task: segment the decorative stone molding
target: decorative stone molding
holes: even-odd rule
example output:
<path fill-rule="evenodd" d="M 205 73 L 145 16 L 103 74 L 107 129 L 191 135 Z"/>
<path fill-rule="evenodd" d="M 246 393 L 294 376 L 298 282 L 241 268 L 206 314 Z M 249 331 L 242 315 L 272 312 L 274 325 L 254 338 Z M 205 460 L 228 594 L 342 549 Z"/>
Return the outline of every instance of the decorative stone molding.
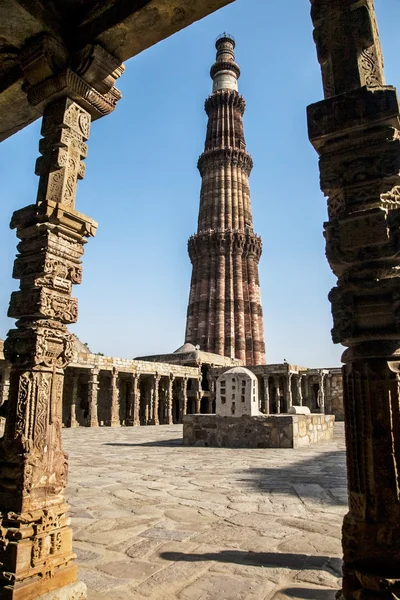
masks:
<path fill-rule="evenodd" d="M 26 79 L 25 89 L 29 103 L 42 112 L 49 103 L 61 97 L 68 97 L 73 100 L 90 114 L 93 119 L 99 118 L 112 112 L 122 95 L 114 86 L 116 79 L 124 72 L 124 66 L 114 57 L 98 44 L 86 46 L 79 54 L 71 55 L 61 43 L 48 34 L 44 34 L 29 44 L 21 53 L 19 58 L 21 67 Z"/>

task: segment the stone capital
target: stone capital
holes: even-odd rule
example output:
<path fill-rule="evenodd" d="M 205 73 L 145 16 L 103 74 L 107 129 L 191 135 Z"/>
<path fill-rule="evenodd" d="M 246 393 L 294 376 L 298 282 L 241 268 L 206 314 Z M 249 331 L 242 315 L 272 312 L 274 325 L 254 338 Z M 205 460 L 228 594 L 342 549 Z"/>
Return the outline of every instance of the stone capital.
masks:
<path fill-rule="evenodd" d="M 47 105 L 60 97 L 68 96 L 88 112 L 94 120 L 109 113 L 115 108 L 117 101 L 121 98 L 121 94 L 114 85 L 116 80 L 124 71 L 124 66 L 113 56 L 98 44 L 88 45 L 77 53 L 71 54 L 62 43 L 48 34 L 43 34 L 27 45 L 21 53 L 19 61 L 26 80 L 25 89 L 29 103 L 42 113 Z"/>

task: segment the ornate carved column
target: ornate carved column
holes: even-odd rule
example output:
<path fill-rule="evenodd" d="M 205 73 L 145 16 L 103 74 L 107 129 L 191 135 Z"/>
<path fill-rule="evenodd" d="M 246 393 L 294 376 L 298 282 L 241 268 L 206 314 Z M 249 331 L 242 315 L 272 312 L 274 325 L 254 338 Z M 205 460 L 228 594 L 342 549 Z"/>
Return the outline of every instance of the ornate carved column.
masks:
<path fill-rule="evenodd" d="M 93 48 L 87 48 L 86 55 L 72 58 L 60 43 L 44 35 L 20 54 L 21 67 L 26 78 L 25 88 L 30 103 L 43 113 L 42 136 L 39 146 L 41 156 L 36 163 L 36 173 L 40 176 L 36 203 L 15 212 L 10 223 L 20 240 L 13 275 L 20 283 L 20 290 L 12 294 L 8 315 L 17 319 L 16 328 L 9 332 L 5 345 L 5 354 L 12 364 L 5 433 L 0 442 L 0 545 L 1 551 L 0 596 L 8 600 L 29 600 L 63 587 L 64 597 L 85 598 L 85 585 L 77 583 L 77 570 L 73 560 L 68 508 L 62 498 L 67 476 L 67 458 L 61 446 L 61 419 L 64 370 L 72 358 L 73 342 L 66 325 L 77 321 L 77 301 L 71 296 L 72 284 L 80 283 L 82 274 L 81 259 L 86 238 L 95 235 L 96 223 L 74 209 L 77 180 L 84 176 L 83 160 L 86 155 L 91 120 L 111 111 L 120 96 L 113 87 L 117 75 L 115 70 L 118 63 L 104 51 L 96 56 Z"/>
<path fill-rule="evenodd" d="M 269 376 L 263 376 L 264 388 L 263 409 L 264 414 L 270 414 L 270 405 L 269 384 Z"/>
<path fill-rule="evenodd" d="M 152 407 L 152 415 L 150 420 L 151 424 L 155 425 L 159 425 L 159 417 L 158 413 L 159 409 L 159 387 L 161 376 L 157 374 L 154 374 L 152 382 L 152 400 L 153 398 Z"/>
<path fill-rule="evenodd" d="M 93 427 L 97 427 L 99 423 L 98 422 L 98 402 L 99 380 L 99 369 L 91 369 L 89 378 L 88 383 L 88 399 L 89 407 L 88 422 L 88 426 Z"/>
<path fill-rule="evenodd" d="M 115 367 L 113 368 L 111 378 L 111 413 L 110 426 L 114 427 L 118 427 L 121 425 L 120 420 L 120 393 L 118 375 L 119 374 Z"/>
<path fill-rule="evenodd" d="M 321 188 L 328 199 L 329 221 L 325 224 L 326 254 L 339 283 L 330 293 L 334 325 L 332 332 L 333 340 L 348 347 L 343 356 L 343 376 L 349 498 L 349 510 L 343 525 L 344 574 L 342 595 L 346 600 L 373 599 L 393 599 L 400 596 L 400 412 L 399 408 L 400 358 L 400 285 L 399 227 L 400 223 L 400 112 L 395 88 L 385 86 L 381 52 L 372 0 L 337 0 L 333 2 L 313 0 L 312 15 L 326 99 L 308 108 L 309 136 L 320 157 Z"/>
<path fill-rule="evenodd" d="M 169 377 L 168 387 L 167 408 L 168 424 L 173 424 L 173 386 L 175 378 L 175 376 L 171 373 Z"/>
<path fill-rule="evenodd" d="M 73 428 L 80 426 L 76 418 L 76 406 L 78 398 L 78 390 L 79 376 L 79 372 L 74 371 L 71 378 L 71 395 L 70 418 L 70 427 Z"/>

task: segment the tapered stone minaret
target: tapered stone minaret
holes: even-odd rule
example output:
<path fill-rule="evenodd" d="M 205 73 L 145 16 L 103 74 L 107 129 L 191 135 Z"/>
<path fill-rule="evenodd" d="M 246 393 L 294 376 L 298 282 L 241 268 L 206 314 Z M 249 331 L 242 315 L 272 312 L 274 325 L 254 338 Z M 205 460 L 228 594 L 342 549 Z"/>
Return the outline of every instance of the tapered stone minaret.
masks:
<path fill-rule="evenodd" d="M 253 164 L 251 157 L 246 151 L 243 129 L 242 118 L 245 108 L 245 102 L 238 92 L 238 79 L 241 71 L 234 58 L 235 40 L 230 36 L 224 33 L 216 41 L 217 57 L 210 73 L 213 80 L 213 92 L 205 104 L 208 121 L 205 149 L 198 162 L 202 183 L 197 234 L 189 238 L 188 249 L 193 268 L 186 329 L 186 342 L 201 346 L 201 350 L 240 359 L 247 365 L 265 364 L 264 334 L 258 271 L 258 264 L 262 249 L 261 238 L 254 233 L 248 180 Z"/>

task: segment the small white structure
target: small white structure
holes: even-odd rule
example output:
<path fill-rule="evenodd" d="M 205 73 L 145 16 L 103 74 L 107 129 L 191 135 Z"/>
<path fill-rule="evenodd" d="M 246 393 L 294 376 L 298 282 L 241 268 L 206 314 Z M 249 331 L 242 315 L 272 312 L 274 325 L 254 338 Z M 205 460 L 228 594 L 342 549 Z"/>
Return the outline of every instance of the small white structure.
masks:
<path fill-rule="evenodd" d="M 294 405 L 292 405 L 288 410 L 288 414 L 295 414 L 306 415 L 311 414 L 310 408 L 306 406 Z"/>
<path fill-rule="evenodd" d="M 249 370 L 243 367 L 233 367 L 218 377 L 216 387 L 216 415 L 225 417 L 258 416 L 261 414 L 258 407 L 258 381 L 256 376 Z"/>

